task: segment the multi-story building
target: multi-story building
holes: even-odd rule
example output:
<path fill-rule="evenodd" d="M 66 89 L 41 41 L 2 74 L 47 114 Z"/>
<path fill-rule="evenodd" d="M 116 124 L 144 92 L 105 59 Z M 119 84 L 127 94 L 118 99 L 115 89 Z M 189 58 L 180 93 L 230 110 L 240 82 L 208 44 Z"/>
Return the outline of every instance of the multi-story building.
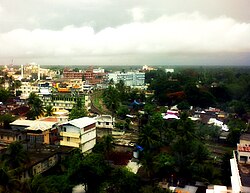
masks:
<path fill-rule="evenodd" d="M 83 72 L 76 72 L 72 70 L 68 69 L 64 69 L 63 74 L 63 78 L 66 79 L 82 79 L 83 75 Z"/>
<path fill-rule="evenodd" d="M 231 175 L 232 191 L 234 193 L 249 193 L 250 191 L 250 133 L 246 133 L 242 135 L 241 135 L 239 144 L 237 144 L 237 151 L 234 151 L 233 157 L 230 161 L 231 166 L 231 170 L 232 176 Z"/>
<path fill-rule="evenodd" d="M 26 139 L 28 140 L 29 144 L 30 145 L 35 144 L 54 144 L 58 139 L 58 132 L 56 127 L 57 123 L 57 122 L 52 121 L 34 120 L 15 120 L 14 122 L 10 123 L 11 127 L 14 131 L 22 131 L 26 133 Z"/>
<path fill-rule="evenodd" d="M 141 72 L 129 72 L 125 73 L 121 72 L 116 72 L 114 73 L 110 73 L 109 72 L 108 77 L 109 82 L 111 79 L 113 80 L 115 84 L 122 80 L 126 86 L 143 86 L 145 82 L 145 73 Z"/>
<path fill-rule="evenodd" d="M 40 98 L 43 102 L 43 105 L 46 106 L 52 106 L 55 108 L 60 109 L 64 108 L 65 109 L 70 110 L 74 107 L 77 102 L 79 100 L 83 107 L 84 106 L 88 104 L 89 106 L 89 97 L 84 95 L 74 95 L 70 93 L 57 93 L 44 95 L 40 93 L 39 94 Z M 86 100 L 86 104 L 85 102 Z M 87 106 L 86 108 L 88 108 Z"/>
<path fill-rule="evenodd" d="M 111 134 L 113 129 L 114 129 L 115 118 L 114 118 L 110 115 L 102 115 L 95 117 L 96 122 L 97 121 L 96 125 L 97 131 L 97 136 L 100 137 L 105 136 L 103 135 Z"/>
<path fill-rule="evenodd" d="M 22 85 L 20 86 L 21 87 L 16 90 L 21 92 L 21 97 L 24 98 L 28 98 L 28 96 L 29 96 L 31 92 L 38 93 L 39 91 L 39 87 L 37 83 L 26 82 L 22 82 Z"/>
<path fill-rule="evenodd" d="M 72 120 L 65 123 L 63 123 L 59 125 L 61 131 L 60 133 L 61 139 L 60 141 L 60 145 L 80 148 L 83 153 L 90 152 L 96 143 L 96 120 L 93 118 L 86 117 L 82 117 L 82 118 Z"/>
<path fill-rule="evenodd" d="M 99 84 L 100 84 L 106 81 L 107 77 L 107 73 L 105 73 L 104 69 L 99 68 L 97 69 L 89 68 L 91 69 L 86 70 L 84 73 L 84 78 L 86 82 L 86 84 L 94 85 Z"/>

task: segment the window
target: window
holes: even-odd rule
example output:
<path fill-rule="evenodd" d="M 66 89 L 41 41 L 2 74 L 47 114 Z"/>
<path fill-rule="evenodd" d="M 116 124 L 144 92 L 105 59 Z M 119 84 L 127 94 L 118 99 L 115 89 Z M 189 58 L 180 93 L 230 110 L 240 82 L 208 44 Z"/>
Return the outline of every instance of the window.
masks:
<path fill-rule="evenodd" d="M 106 125 L 109 125 L 109 122 L 106 122 Z"/>
<path fill-rule="evenodd" d="M 67 137 L 67 141 L 69 142 L 70 141 L 70 137 Z"/>
<path fill-rule="evenodd" d="M 98 122 L 98 125 L 102 124 L 100 123 L 102 122 Z"/>
<path fill-rule="evenodd" d="M 3 136 L 1 134 L 1 139 L 3 139 Z"/>

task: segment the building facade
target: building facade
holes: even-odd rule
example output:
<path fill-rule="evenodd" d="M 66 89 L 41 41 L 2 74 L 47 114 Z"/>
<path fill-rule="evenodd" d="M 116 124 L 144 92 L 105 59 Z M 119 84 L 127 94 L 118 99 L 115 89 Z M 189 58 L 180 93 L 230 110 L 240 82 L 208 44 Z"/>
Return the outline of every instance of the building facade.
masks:
<path fill-rule="evenodd" d="M 93 118 L 86 117 L 82 117 L 82 118 L 72 120 L 65 123 L 60 124 L 60 137 L 61 135 L 60 145 L 64 146 L 75 147 L 80 148 L 83 153 L 90 152 L 96 143 L 96 120 Z"/>
<path fill-rule="evenodd" d="M 145 83 L 145 73 L 141 72 L 129 72 L 125 73 L 119 72 L 115 72 L 117 73 L 109 73 L 108 75 L 108 79 L 109 81 L 113 80 L 115 84 L 121 82 L 119 81 L 123 81 L 126 86 L 143 86 Z"/>
<path fill-rule="evenodd" d="M 250 133 L 244 133 L 246 134 L 241 135 L 239 144 L 237 144 L 237 150 L 233 152 L 233 157 L 234 158 L 230 159 L 231 171 L 232 177 L 231 175 L 232 192 L 235 193 L 249 193 L 250 191 Z"/>

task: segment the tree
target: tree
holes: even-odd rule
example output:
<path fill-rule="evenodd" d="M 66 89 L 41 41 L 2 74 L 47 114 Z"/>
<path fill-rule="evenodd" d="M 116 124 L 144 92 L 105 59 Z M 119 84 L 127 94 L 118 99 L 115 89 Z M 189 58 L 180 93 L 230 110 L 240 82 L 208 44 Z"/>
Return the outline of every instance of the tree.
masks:
<path fill-rule="evenodd" d="M 141 128 L 140 132 L 139 133 L 138 143 L 146 150 L 150 150 L 155 148 L 158 147 L 160 139 L 159 135 L 157 133 L 156 129 L 150 125 L 148 124 Z"/>
<path fill-rule="evenodd" d="M 0 169 L 0 193 L 12 193 L 17 192 L 18 187 L 20 186 L 20 182 L 16 179 L 15 178 L 12 171 L 7 169 L 7 168 L 2 166 Z"/>
<path fill-rule="evenodd" d="M 112 135 L 106 135 L 104 136 L 100 139 L 100 140 L 95 146 L 93 150 L 93 152 L 98 153 L 99 153 L 105 156 L 105 158 L 109 158 L 108 157 L 112 151 L 115 147 L 113 143 L 114 141 L 114 137 L 113 139 Z"/>
<path fill-rule="evenodd" d="M 9 168 L 14 169 L 24 166 L 24 164 L 28 162 L 29 159 L 28 158 L 27 152 L 25 151 L 21 143 L 19 142 L 13 142 L 7 147 L 7 151 L 3 154 L 1 158 L 4 163 L 4 165 L 8 166 Z"/>
<path fill-rule="evenodd" d="M 31 93 L 30 94 L 28 100 L 28 104 L 30 108 L 30 112 L 29 110 L 28 115 L 29 119 L 35 119 L 41 115 L 42 113 L 43 115 L 44 110 L 43 103 L 37 95 L 33 92 Z"/>
<path fill-rule="evenodd" d="M 0 116 L 0 124 L 3 125 L 4 129 L 10 129 L 11 127 L 10 128 L 10 123 L 14 121 L 15 119 L 16 121 L 16 117 L 8 113 L 1 115 Z"/>
<path fill-rule="evenodd" d="M 83 106 L 81 101 L 80 98 L 77 98 L 76 104 L 75 105 L 70 112 L 69 117 L 70 121 L 71 120 L 83 117 L 87 115 L 87 113 L 84 107 Z"/>
<path fill-rule="evenodd" d="M 45 109 L 45 116 L 52 116 L 53 110 L 53 106 L 49 105 L 50 106 L 46 106 Z"/>
<path fill-rule="evenodd" d="M 10 91 L 3 88 L 0 88 L 0 102 L 1 102 L 5 103 L 9 98 L 11 95 Z"/>
<path fill-rule="evenodd" d="M 132 193 L 136 193 L 138 192 L 139 184 L 139 180 L 137 176 L 133 173 L 129 171 L 125 168 L 116 168 L 112 170 L 110 178 L 107 182 L 102 185 L 102 189 L 101 192 L 106 193 L 125 193 L 129 192 Z"/>
<path fill-rule="evenodd" d="M 117 110 L 120 105 L 120 102 L 119 93 L 117 89 L 110 85 L 109 86 L 105 91 L 104 89 L 103 96 L 104 102 L 106 106 L 110 111 L 111 109 L 112 114 L 116 113 Z"/>

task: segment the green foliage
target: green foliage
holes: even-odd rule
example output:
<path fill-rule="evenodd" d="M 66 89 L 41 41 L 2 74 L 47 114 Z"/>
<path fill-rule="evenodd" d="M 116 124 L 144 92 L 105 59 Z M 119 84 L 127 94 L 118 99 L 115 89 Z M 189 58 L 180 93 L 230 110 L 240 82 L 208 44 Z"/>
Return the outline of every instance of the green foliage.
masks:
<path fill-rule="evenodd" d="M 139 135 L 138 143 L 146 150 L 154 149 L 155 148 L 159 146 L 160 140 L 160 136 L 158 134 L 156 129 L 152 126 L 148 124 L 141 128 Z"/>
<path fill-rule="evenodd" d="M 12 122 L 16 120 L 16 117 L 8 113 L 5 114 L 1 115 L 0 116 L 0 124 L 3 125 L 4 129 L 11 129 L 10 124 Z"/>
<path fill-rule="evenodd" d="M 166 190 L 162 189 L 159 187 L 157 186 L 148 185 L 141 187 L 141 188 L 139 192 L 142 193 L 172 193 L 172 191 L 168 189 Z"/>
<path fill-rule="evenodd" d="M 6 103 L 5 102 L 10 98 L 11 94 L 10 91 L 3 88 L 0 88 L 0 102 Z"/>
<path fill-rule="evenodd" d="M 14 176 L 12 171 L 3 166 L 1 166 L 0 169 L 0 193 L 13 193 L 17 192 L 18 189 L 20 185 L 20 182 L 14 177 L 16 176 Z"/>
<path fill-rule="evenodd" d="M 45 109 L 45 116 L 52 116 L 53 110 L 53 106 L 49 105 L 50 106 L 46 106 Z"/>
<path fill-rule="evenodd" d="M 190 106 L 188 102 L 187 101 L 184 101 L 180 102 L 177 106 L 177 108 L 180 110 L 189 110 L 190 108 Z"/>
<path fill-rule="evenodd" d="M 113 141 L 114 143 L 114 137 L 113 139 L 112 135 L 106 135 L 102 137 L 98 143 L 97 141 L 97 143 L 94 147 L 93 151 L 94 153 L 98 153 L 103 155 L 107 158 L 109 155 L 113 150 L 115 146 L 114 147 Z"/>
<path fill-rule="evenodd" d="M 77 98 L 76 103 L 70 112 L 69 117 L 70 121 L 71 120 L 87 116 L 87 113 L 85 108 L 82 103 L 82 100 L 79 98 Z"/>
<path fill-rule="evenodd" d="M 228 123 L 229 131 L 229 135 L 227 136 L 227 140 L 230 144 L 235 146 L 238 142 L 239 144 L 239 139 L 242 132 L 246 131 L 247 127 L 246 123 L 244 121 L 237 119 L 231 119 Z"/>
<path fill-rule="evenodd" d="M 112 86 L 109 86 L 105 91 L 104 89 L 103 96 L 104 102 L 107 108 L 114 114 L 117 110 L 120 105 L 120 101 L 119 94 L 118 90 Z"/>
<path fill-rule="evenodd" d="M 116 193 L 128 193 L 126 192 L 136 193 L 138 192 L 139 184 L 139 180 L 137 176 L 133 173 L 129 171 L 125 168 L 116 168 L 114 169 L 113 169 L 109 180 L 105 183 L 103 184 L 102 191 L 100 192 L 105 193 L 111 193 L 109 192 Z"/>
<path fill-rule="evenodd" d="M 29 161 L 27 153 L 24 149 L 21 143 L 19 142 L 13 142 L 7 147 L 7 151 L 1 156 L 1 160 L 3 161 L 4 165 L 12 169 L 16 169 L 16 168 L 24 166 L 24 164 L 28 162 Z"/>
<path fill-rule="evenodd" d="M 125 118 L 128 113 L 129 115 L 129 110 L 126 106 L 122 105 L 118 108 L 117 113 L 117 114 L 120 118 L 124 119 Z"/>
<path fill-rule="evenodd" d="M 32 93 L 34 92 L 30 93 L 28 100 L 28 104 L 30 108 L 29 112 L 28 113 L 28 118 L 31 119 L 35 119 L 41 115 L 42 113 L 43 115 L 44 109 L 43 104 L 39 97 L 34 93 Z"/>
<path fill-rule="evenodd" d="M 70 112 L 69 117 L 70 120 L 77 119 L 78 118 L 85 117 L 87 114 L 85 109 L 83 108 L 79 109 L 74 107 Z"/>

